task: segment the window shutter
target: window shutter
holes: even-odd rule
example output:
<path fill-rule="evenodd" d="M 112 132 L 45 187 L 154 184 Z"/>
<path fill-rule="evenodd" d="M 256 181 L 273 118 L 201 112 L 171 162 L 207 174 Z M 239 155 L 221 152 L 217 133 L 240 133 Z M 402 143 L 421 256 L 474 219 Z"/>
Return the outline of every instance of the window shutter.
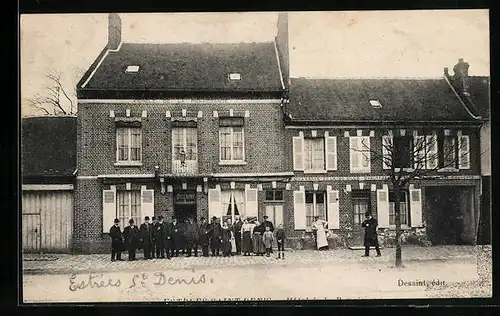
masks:
<path fill-rule="evenodd" d="M 337 140 L 335 136 L 325 136 L 326 158 L 326 169 L 329 170 L 337 170 Z"/>
<path fill-rule="evenodd" d="M 463 135 L 459 136 L 459 169 L 470 169 L 470 145 L 469 143 L 470 139 L 468 135 Z"/>
<path fill-rule="evenodd" d="M 421 193 L 421 189 L 411 189 L 410 192 L 410 199 L 411 199 L 410 203 L 411 219 L 410 217 L 411 223 L 411 227 L 421 227 L 422 225 L 422 208 Z"/>
<path fill-rule="evenodd" d="M 414 156 L 414 169 L 419 170 L 425 169 L 426 164 L 425 161 L 425 151 L 426 147 L 425 142 L 425 136 L 419 135 L 415 136 L 414 135 L 413 151 L 415 151 Z"/>
<path fill-rule="evenodd" d="M 426 168 L 429 169 L 434 169 L 438 167 L 438 150 L 437 139 L 437 135 L 431 135 L 426 137 L 427 153 L 426 161 L 427 165 Z"/>
<path fill-rule="evenodd" d="M 359 156 L 358 152 L 359 148 L 358 143 L 358 138 L 352 137 L 349 138 L 350 163 L 350 167 L 351 171 L 352 171 L 359 168 L 360 166 L 360 162 L 358 158 Z"/>
<path fill-rule="evenodd" d="M 294 170 L 304 170 L 304 153 L 303 155 L 304 147 L 304 138 L 301 136 L 294 136 L 293 139 L 293 162 Z"/>
<path fill-rule="evenodd" d="M 327 191 L 328 205 L 327 213 L 328 219 L 328 228 L 331 229 L 339 229 L 340 227 L 339 223 L 340 219 L 339 208 L 339 191 L 337 190 L 329 190 Z"/>
<path fill-rule="evenodd" d="M 143 219 L 146 215 L 147 216 L 151 219 L 154 215 L 154 190 L 152 189 L 146 189 L 146 186 L 142 186 L 141 189 L 141 216 Z"/>
<path fill-rule="evenodd" d="M 388 190 L 380 189 L 381 190 L 377 190 L 377 216 L 379 227 L 384 228 L 390 227 L 389 226 L 389 194 Z"/>
<path fill-rule="evenodd" d="M 257 217 L 258 217 L 258 189 L 256 188 L 252 188 L 246 187 L 245 192 L 245 204 L 246 216 Z"/>
<path fill-rule="evenodd" d="M 276 228 L 279 224 L 284 225 L 283 220 L 283 206 L 281 205 L 275 205 L 274 208 L 275 217 L 274 218 L 275 222 L 273 223 Z"/>
<path fill-rule="evenodd" d="M 391 169 L 392 160 L 391 159 L 391 151 L 394 151 L 393 142 L 393 136 L 389 136 L 385 135 L 387 136 L 382 136 L 382 151 L 383 159 L 382 163 L 383 165 L 383 169 Z"/>
<path fill-rule="evenodd" d="M 209 220 L 211 220 L 214 216 L 218 218 L 221 218 L 222 213 L 221 206 L 221 193 L 219 188 L 214 188 L 216 189 L 209 189 L 208 192 L 208 204 L 209 209 L 208 212 L 209 216 Z"/>
<path fill-rule="evenodd" d="M 109 233 L 109 229 L 114 225 L 114 220 L 116 217 L 116 191 L 112 189 L 113 190 L 103 190 L 103 212 L 102 231 L 105 233 Z"/>
<path fill-rule="evenodd" d="M 297 190 L 299 191 L 294 191 L 294 226 L 295 230 L 305 230 L 306 228 L 305 195 L 305 191 L 301 190 Z"/>

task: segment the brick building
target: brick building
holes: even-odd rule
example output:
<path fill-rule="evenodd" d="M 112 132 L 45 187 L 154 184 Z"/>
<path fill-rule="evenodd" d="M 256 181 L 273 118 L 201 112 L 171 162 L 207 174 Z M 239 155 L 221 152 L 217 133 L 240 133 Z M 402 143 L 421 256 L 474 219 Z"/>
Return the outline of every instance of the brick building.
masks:
<path fill-rule="evenodd" d="M 263 183 L 279 190 L 285 189 L 285 183 L 293 174 L 287 169 L 283 141 L 282 101 L 284 86 L 278 55 L 278 42 L 221 44 L 147 44 L 123 43 L 121 39 L 121 20 L 117 14 L 109 14 L 109 42 L 77 85 L 78 103 L 77 135 L 78 139 L 73 249 L 78 252 L 99 252 L 109 249 L 109 239 L 106 235 L 115 218 L 119 218 L 123 228 L 131 217 L 140 223 L 146 215 L 177 216 L 181 221 L 189 215 L 196 218 L 216 216 L 223 219 L 236 216 L 261 216 L 265 209 L 266 192 Z M 269 212 L 275 212 L 274 204 L 268 207 Z M 279 221 L 282 214 L 277 206 L 277 216 Z"/>

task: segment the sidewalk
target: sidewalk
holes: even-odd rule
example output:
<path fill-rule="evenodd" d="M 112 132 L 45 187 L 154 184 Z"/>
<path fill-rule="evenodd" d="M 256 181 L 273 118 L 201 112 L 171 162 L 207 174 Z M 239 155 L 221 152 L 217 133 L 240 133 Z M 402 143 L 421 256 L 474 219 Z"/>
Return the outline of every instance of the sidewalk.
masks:
<path fill-rule="evenodd" d="M 277 260 L 276 251 L 271 257 L 261 256 L 206 257 L 180 257 L 169 260 L 165 259 L 142 260 L 142 255 L 140 251 L 137 256 L 139 260 L 131 262 L 126 261 L 118 262 L 111 262 L 109 254 L 81 255 L 53 254 L 27 254 L 23 256 L 23 274 L 62 274 L 84 272 L 105 272 L 138 270 L 149 271 L 160 269 L 179 270 L 199 268 L 249 267 L 286 266 L 290 265 L 299 266 L 309 266 L 317 262 L 345 264 L 364 264 L 369 267 L 371 262 L 379 264 L 383 263 L 390 267 L 394 265 L 395 248 L 382 249 L 382 257 L 375 257 L 375 252 L 371 251 L 371 257 L 366 258 L 362 256 L 364 252 L 358 250 L 340 249 L 325 251 L 304 250 L 286 251 L 285 260 Z M 434 247 L 404 247 L 402 251 L 403 255 L 403 263 L 415 263 L 421 261 L 454 261 L 475 262 L 487 273 L 491 273 L 491 246 L 438 246 Z M 121 257 L 127 259 L 126 254 Z"/>

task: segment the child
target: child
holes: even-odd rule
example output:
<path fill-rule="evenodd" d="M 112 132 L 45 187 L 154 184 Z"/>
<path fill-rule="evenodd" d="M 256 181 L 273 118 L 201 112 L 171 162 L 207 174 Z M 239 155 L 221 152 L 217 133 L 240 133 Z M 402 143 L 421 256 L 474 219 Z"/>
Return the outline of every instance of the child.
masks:
<path fill-rule="evenodd" d="M 263 235 L 263 240 L 264 246 L 266 250 L 266 256 L 269 257 L 272 249 L 272 245 L 274 240 L 274 236 L 270 229 L 270 226 L 265 226 L 265 231 Z"/>
<path fill-rule="evenodd" d="M 280 259 L 284 260 L 284 250 L 285 234 L 282 223 L 280 224 L 277 229 L 276 231 L 276 235 L 278 250 L 278 259 L 282 258 Z"/>

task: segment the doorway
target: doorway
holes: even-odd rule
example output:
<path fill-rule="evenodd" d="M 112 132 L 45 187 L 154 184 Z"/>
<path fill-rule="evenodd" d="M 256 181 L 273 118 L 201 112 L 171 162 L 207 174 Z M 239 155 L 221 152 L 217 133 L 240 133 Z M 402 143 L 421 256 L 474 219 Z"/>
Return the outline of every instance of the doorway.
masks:
<path fill-rule="evenodd" d="M 196 192 L 192 191 L 182 191 L 174 193 L 174 215 L 177 219 L 179 223 L 183 223 L 187 218 L 192 218 L 197 222 L 196 198 Z"/>
<path fill-rule="evenodd" d="M 352 190 L 351 193 L 352 202 L 353 210 L 353 228 L 352 239 L 353 245 L 358 246 L 362 246 L 364 243 L 364 229 L 361 225 L 365 218 L 365 212 L 371 212 L 370 194 L 370 190 Z"/>

